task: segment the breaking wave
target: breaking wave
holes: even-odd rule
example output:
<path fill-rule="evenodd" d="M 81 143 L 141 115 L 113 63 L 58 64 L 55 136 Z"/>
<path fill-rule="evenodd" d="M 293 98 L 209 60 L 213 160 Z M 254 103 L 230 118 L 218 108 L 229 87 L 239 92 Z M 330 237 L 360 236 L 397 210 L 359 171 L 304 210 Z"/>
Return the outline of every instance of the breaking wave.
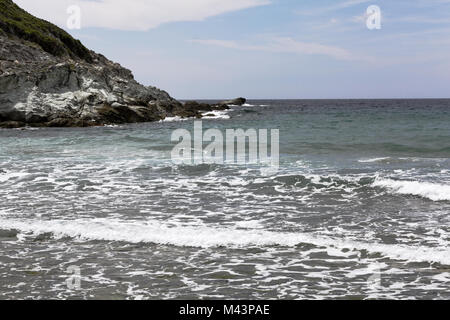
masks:
<path fill-rule="evenodd" d="M 81 219 L 76 221 L 68 220 L 22 220 L 0 219 L 0 228 L 4 230 L 14 230 L 33 235 L 52 234 L 53 237 L 58 239 L 67 237 L 85 240 L 116 241 L 134 243 L 147 243 L 185 247 L 214 248 L 220 247 L 235 248 L 276 246 L 287 247 L 295 247 L 301 244 L 308 244 L 329 249 L 337 249 L 343 251 L 358 251 L 365 250 L 371 253 L 377 253 L 389 258 L 417 262 L 435 262 L 450 266 L 450 255 L 448 250 L 436 248 L 373 243 L 369 243 L 328 237 L 305 233 L 288 233 L 249 229 L 223 228 L 216 228 L 204 226 L 180 226 L 170 227 L 156 221 L 129 222 L 111 219 Z"/>
<path fill-rule="evenodd" d="M 450 186 L 442 184 L 426 182 L 412 181 L 400 181 L 389 179 L 377 179 L 373 184 L 374 187 L 380 187 L 385 188 L 389 190 L 394 193 L 405 195 L 413 195 L 418 196 L 429 199 L 433 201 L 450 201 Z"/>

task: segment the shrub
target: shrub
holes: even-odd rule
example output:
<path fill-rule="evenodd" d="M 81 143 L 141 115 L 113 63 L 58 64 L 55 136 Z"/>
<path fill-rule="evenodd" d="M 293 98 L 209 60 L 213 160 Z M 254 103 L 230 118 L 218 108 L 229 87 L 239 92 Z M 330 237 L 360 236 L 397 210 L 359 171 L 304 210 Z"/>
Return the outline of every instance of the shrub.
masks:
<path fill-rule="evenodd" d="M 12 35 L 37 44 L 45 51 L 55 56 L 62 56 L 67 55 L 73 58 L 78 58 L 92 63 L 92 58 L 90 52 L 80 41 L 75 39 L 62 29 L 44 20 L 35 17 L 19 7 L 11 0 L 0 0 L 0 29 L 4 31 L 7 35 Z"/>

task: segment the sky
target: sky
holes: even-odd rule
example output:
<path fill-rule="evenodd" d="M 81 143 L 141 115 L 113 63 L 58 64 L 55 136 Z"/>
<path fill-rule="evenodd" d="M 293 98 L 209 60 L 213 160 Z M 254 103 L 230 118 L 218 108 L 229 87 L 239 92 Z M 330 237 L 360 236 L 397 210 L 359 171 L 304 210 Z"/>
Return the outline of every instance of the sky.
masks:
<path fill-rule="evenodd" d="M 137 80 L 143 84 L 156 86 L 168 91 L 174 97 L 180 99 L 223 99 L 241 96 L 253 99 L 416 98 L 450 98 L 450 0 L 206 0 L 13 0 L 19 5 L 31 13 L 61 26 L 91 49 L 132 70 Z M 374 4 L 381 9 L 381 29 L 368 29 L 367 20 L 374 21 L 366 10 Z M 67 9 L 74 5 L 80 8 L 80 29 L 69 29 L 67 22 L 76 12 Z"/>

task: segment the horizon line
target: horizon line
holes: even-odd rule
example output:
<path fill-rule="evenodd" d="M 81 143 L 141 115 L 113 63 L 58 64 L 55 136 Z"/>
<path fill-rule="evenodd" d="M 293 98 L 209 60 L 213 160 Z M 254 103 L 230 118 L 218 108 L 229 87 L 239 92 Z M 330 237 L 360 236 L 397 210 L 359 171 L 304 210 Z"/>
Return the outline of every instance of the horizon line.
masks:
<path fill-rule="evenodd" d="M 254 100 L 252 101 L 263 100 L 267 100 L 265 101 L 274 100 L 272 101 L 279 100 L 450 100 L 450 97 L 432 98 L 419 98 L 415 97 L 413 98 L 246 98 L 247 101 Z M 229 98 L 174 98 L 180 101 L 211 100 L 215 101 L 216 100 L 222 101 L 231 99 Z"/>

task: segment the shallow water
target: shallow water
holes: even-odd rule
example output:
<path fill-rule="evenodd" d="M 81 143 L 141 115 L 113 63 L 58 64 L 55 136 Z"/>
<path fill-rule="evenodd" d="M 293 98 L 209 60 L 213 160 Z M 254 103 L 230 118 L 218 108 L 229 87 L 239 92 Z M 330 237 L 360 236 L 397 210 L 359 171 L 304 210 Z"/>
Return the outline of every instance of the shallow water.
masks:
<path fill-rule="evenodd" d="M 172 148 L 171 133 L 180 127 L 193 131 L 193 120 L 170 119 L 165 122 L 107 127 L 76 129 L 0 130 L 0 298 L 86 298 L 95 299 L 202 298 L 270 299 L 333 298 L 372 299 L 397 298 L 424 299 L 450 299 L 450 100 L 352 100 L 326 101 L 291 100 L 287 101 L 250 101 L 248 105 L 203 120 L 203 128 L 280 129 L 280 169 L 275 175 L 262 175 L 259 167 L 240 165 L 174 165 L 170 158 Z M 81 271 L 81 290 L 69 289 L 66 283 L 68 266 L 78 266 Z"/>

